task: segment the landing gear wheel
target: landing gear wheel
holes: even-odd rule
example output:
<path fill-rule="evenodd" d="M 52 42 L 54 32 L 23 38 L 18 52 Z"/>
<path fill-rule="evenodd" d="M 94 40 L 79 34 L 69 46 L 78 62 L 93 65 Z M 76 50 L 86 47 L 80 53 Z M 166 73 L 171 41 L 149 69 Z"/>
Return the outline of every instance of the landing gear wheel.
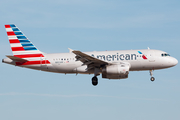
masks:
<path fill-rule="evenodd" d="M 153 81 L 156 79 L 153 77 L 152 76 L 150 80 Z"/>
<path fill-rule="evenodd" d="M 92 79 L 92 83 L 95 87 L 98 83 L 98 79 L 95 75 Z"/>

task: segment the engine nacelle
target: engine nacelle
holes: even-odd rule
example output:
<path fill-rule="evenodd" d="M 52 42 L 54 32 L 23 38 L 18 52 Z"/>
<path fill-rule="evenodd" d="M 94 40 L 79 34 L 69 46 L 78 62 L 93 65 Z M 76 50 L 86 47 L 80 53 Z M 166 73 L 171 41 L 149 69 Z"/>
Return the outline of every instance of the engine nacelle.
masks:
<path fill-rule="evenodd" d="M 118 65 L 112 65 L 106 66 L 106 67 L 102 69 L 102 78 L 115 79 L 121 79 L 128 78 L 129 70 L 129 65 L 125 64 L 122 64 Z"/>

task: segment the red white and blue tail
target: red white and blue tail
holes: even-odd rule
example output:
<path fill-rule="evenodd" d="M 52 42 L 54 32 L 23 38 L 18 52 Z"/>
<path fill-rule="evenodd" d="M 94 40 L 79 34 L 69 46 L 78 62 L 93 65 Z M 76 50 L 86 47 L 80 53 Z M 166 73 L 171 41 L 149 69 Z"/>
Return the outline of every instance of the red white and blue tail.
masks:
<path fill-rule="evenodd" d="M 28 41 L 28 38 L 13 24 L 8 24 L 10 25 L 5 25 L 5 26 L 7 33 L 8 37 L 11 47 L 13 54 L 14 55 L 23 55 L 34 54 L 39 55 L 37 54 L 41 55 L 40 54 L 42 55 L 42 52 L 39 51 L 32 43 L 32 41 L 31 43 L 29 39 Z"/>
<path fill-rule="evenodd" d="M 44 60 L 42 62 L 42 60 L 44 57 L 43 53 L 36 48 L 33 44 L 20 30 L 20 29 L 13 24 L 7 24 L 9 25 L 5 25 L 5 26 L 7 33 L 10 44 L 14 57 L 16 57 L 28 60 L 28 62 L 23 62 L 25 63 L 19 62 L 15 63 L 18 65 L 30 65 L 37 64 L 50 63 Z"/>

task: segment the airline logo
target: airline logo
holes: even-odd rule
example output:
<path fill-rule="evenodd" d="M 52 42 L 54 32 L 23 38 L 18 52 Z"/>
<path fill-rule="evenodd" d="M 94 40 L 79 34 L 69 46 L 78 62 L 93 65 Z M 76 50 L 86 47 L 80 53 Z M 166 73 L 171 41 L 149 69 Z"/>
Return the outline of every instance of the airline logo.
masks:
<path fill-rule="evenodd" d="M 141 53 L 143 52 L 138 51 L 139 54 L 141 54 L 143 59 L 147 59 L 147 57 L 143 54 Z"/>
<path fill-rule="evenodd" d="M 118 53 L 114 54 L 102 55 L 96 55 L 92 54 L 91 56 L 101 60 L 108 61 L 121 61 L 128 60 L 126 61 L 133 60 L 137 60 L 137 56 L 139 55 L 136 54 L 123 54 Z M 145 61 L 147 58 L 142 52 L 138 51 L 139 54 L 141 54 L 142 57 Z"/>
<path fill-rule="evenodd" d="M 23 33 L 14 25 L 5 25 L 5 26 L 9 40 L 10 44 L 11 44 L 11 48 L 13 52 L 16 51 L 22 51 L 33 50 L 37 50 L 35 46 L 31 43 L 25 35 L 23 35 Z"/>
<path fill-rule="evenodd" d="M 16 62 L 16 65 L 28 65 L 45 64 L 49 64 L 51 63 L 47 60 L 45 60 L 45 58 L 41 51 L 39 51 L 27 37 L 13 24 L 8 24 L 10 25 L 5 25 L 6 30 L 13 54 L 16 57 L 22 58 L 28 60 L 27 62 Z"/>

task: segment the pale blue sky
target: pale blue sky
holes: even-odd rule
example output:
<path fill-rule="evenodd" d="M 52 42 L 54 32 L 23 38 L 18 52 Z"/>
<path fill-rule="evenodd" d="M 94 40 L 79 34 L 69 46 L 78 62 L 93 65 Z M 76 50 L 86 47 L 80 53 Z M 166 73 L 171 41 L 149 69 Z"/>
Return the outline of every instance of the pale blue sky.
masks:
<path fill-rule="evenodd" d="M 85 51 L 120 50 L 135 49 L 145 49 L 148 47 L 165 51 L 180 61 L 179 50 L 180 52 L 180 1 L 178 0 L 96 0 L 51 0 L 47 1 L 41 0 L 8 0 L 0 2 L 0 33 L 0 59 L 6 58 L 4 56 L 12 54 L 6 33 L 3 25 L 12 23 L 17 25 L 34 44 L 42 51 L 47 53 L 68 52 L 68 47 L 74 49 Z M 154 71 L 155 82 L 151 82 L 150 79 L 149 71 L 134 72 L 130 72 L 128 79 L 120 80 L 109 80 L 103 79 L 99 75 L 99 85 L 95 87 L 91 85 L 91 81 L 92 75 L 68 75 L 44 72 L 21 68 L 1 63 L 0 68 L 1 75 L 0 82 L 0 120 L 37 120 L 41 119 L 46 120 L 57 120 L 61 119 L 66 120 L 102 120 L 161 120 L 180 120 L 180 89 L 179 64 L 172 68 Z"/>

